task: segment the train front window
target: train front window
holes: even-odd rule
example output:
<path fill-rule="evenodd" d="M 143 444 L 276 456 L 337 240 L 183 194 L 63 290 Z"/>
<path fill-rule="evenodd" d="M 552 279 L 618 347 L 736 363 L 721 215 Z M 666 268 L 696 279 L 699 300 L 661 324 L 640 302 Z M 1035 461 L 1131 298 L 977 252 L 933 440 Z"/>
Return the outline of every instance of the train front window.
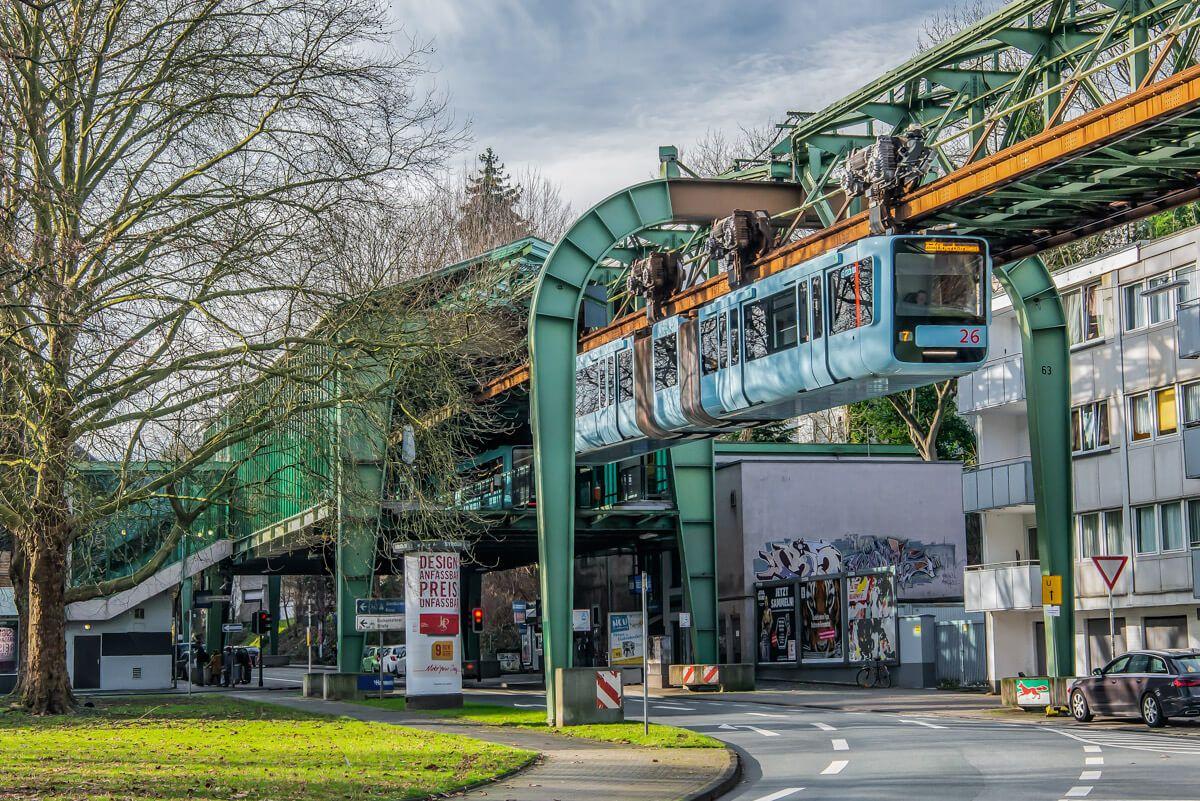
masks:
<path fill-rule="evenodd" d="M 894 256 L 896 317 L 926 319 L 933 323 L 983 317 L 981 292 L 984 269 L 983 245 L 969 240 L 936 240 L 904 239 L 896 242 Z"/>

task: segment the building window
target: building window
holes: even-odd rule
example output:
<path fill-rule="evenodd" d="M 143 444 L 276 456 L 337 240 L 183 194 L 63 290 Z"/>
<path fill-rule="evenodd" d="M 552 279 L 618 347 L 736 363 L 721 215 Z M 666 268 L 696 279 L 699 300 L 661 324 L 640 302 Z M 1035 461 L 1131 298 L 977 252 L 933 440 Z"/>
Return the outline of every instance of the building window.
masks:
<path fill-rule="evenodd" d="M 1070 344 L 1074 345 L 1101 339 L 1108 335 L 1106 321 L 1101 306 L 1102 296 L 1100 282 L 1095 282 L 1062 295 L 1068 322 Z"/>
<path fill-rule="evenodd" d="M 866 259 L 836 270 L 831 270 L 828 275 L 831 304 L 831 333 L 840 333 L 870 324 L 872 320 L 873 283 L 872 260 Z"/>
<path fill-rule="evenodd" d="M 145 620 L 145 609 L 140 607 L 133 608 L 133 618 L 136 620 Z"/>
<path fill-rule="evenodd" d="M 1149 393 L 1142 393 L 1137 395 L 1130 396 L 1129 400 L 1130 416 L 1130 436 L 1132 441 L 1140 441 L 1150 439 L 1153 434 L 1153 411 Z"/>
<path fill-rule="evenodd" d="M 1156 511 L 1153 505 L 1133 508 L 1136 531 L 1136 553 L 1141 554 L 1154 553 L 1158 551 L 1158 545 L 1156 521 Z"/>
<path fill-rule="evenodd" d="M 1149 295 L 1145 298 L 1148 309 L 1147 319 L 1150 326 L 1165 322 L 1173 318 L 1172 292 L 1168 291 L 1159 291 Z M 1172 277 L 1168 274 L 1164 274 L 1149 279 L 1147 283 L 1147 290 L 1154 290 L 1170 282 Z"/>
<path fill-rule="evenodd" d="M 1109 407 L 1107 399 L 1083 405 L 1072 410 L 1072 451 L 1078 453 L 1086 452 L 1109 446 L 1110 442 Z"/>
<path fill-rule="evenodd" d="M 1184 532 L 1182 514 L 1182 503 L 1178 501 L 1159 505 L 1159 514 L 1162 551 L 1168 551 L 1181 550 L 1185 548 Z"/>
<path fill-rule="evenodd" d="M 1105 511 L 1076 515 L 1079 540 L 1079 557 L 1084 558 L 1103 555 L 1124 555 L 1125 549 L 1122 510 Z"/>
<path fill-rule="evenodd" d="M 1174 319 L 1176 305 L 1197 297 L 1196 278 L 1196 269 L 1193 265 L 1176 270 L 1172 273 L 1164 273 L 1140 282 L 1123 287 L 1123 297 L 1125 330 L 1129 331 L 1148 325 L 1160 324 Z M 1152 292 L 1158 288 L 1174 282 L 1183 282 L 1179 288 Z M 1144 296 L 1143 292 L 1151 293 Z"/>
<path fill-rule="evenodd" d="M 1126 332 L 1145 326 L 1146 320 L 1145 299 L 1141 297 L 1142 283 L 1124 286 L 1123 289 L 1124 323 Z"/>
<path fill-rule="evenodd" d="M 717 332 L 717 317 L 710 317 L 700 321 L 700 349 L 702 373 L 708 375 L 716 371 L 719 365 L 720 344 Z"/>
<path fill-rule="evenodd" d="M 1200 500 L 1189 500 L 1187 503 L 1187 513 L 1189 533 L 1189 540 L 1191 548 L 1200 548 Z"/>
<path fill-rule="evenodd" d="M 1157 422 L 1157 432 L 1159 436 L 1169 435 L 1177 433 L 1178 427 L 1178 422 L 1176 400 L 1176 392 L 1174 387 L 1168 387 L 1155 391 L 1155 403 Z"/>
<path fill-rule="evenodd" d="M 676 333 L 671 333 L 654 341 L 653 354 L 655 381 L 655 391 L 661 391 L 676 386 L 678 379 L 677 348 Z"/>
<path fill-rule="evenodd" d="M 1200 381 L 1181 385 L 1183 423 L 1186 428 L 1200 423 Z"/>

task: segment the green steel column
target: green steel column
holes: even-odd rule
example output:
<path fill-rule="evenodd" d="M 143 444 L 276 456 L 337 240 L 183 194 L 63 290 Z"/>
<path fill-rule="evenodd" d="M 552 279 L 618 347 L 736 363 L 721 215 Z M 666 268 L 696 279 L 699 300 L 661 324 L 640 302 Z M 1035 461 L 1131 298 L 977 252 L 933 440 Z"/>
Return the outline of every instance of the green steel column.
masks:
<path fill-rule="evenodd" d="M 1068 335 L 1061 299 L 1046 265 L 1037 257 L 994 268 L 995 274 L 1012 301 L 1021 331 L 1041 575 L 1062 577 L 1061 614 L 1057 617 L 1045 614 L 1047 667 L 1049 676 L 1071 676 L 1075 674 L 1072 508 L 1072 466 L 1070 446 L 1070 365 Z"/>
<path fill-rule="evenodd" d="M 1135 88 L 1139 87 L 1149 73 L 1151 52 L 1149 48 L 1144 48 L 1130 56 L 1130 71 L 1131 85 Z M 1148 20 L 1143 19 L 1136 22 L 1131 26 L 1129 34 L 1129 45 L 1131 49 L 1145 45 L 1149 40 L 1149 27 Z M 1146 3 L 1135 0 L 1126 11 L 1131 14 L 1139 14 L 1145 11 Z"/>
<path fill-rule="evenodd" d="M 686 608 L 692 613 L 691 642 L 694 663 L 714 663 L 718 661 L 715 498 L 714 444 L 712 440 L 699 440 L 670 448 L 671 471 L 673 495 L 678 512 L 678 542 Z"/>
<path fill-rule="evenodd" d="M 193 580 L 189 578 L 184 578 L 181 583 L 180 592 L 180 634 L 183 638 L 182 642 L 190 644 L 192 640 L 193 598 Z"/>
<path fill-rule="evenodd" d="M 338 446 L 336 493 L 336 569 L 338 658 L 338 671 L 346 673 L 360 671 L 365 636 L 355 629 L 355 599 L 369 596 L 374 574 L 382 501 L 386 447 L 386 428 L 389 422 L 389 404 L 376 399 L 371 386 L 380 380 L 376 370 L 367 364 L 358 364 L 341 377 L 344 392 L 357 400 L 339 404 L 336 411 L 336 429 Z"/>
<path fill-rule="evenodd" d="M 223 645 L 222 623 L 224 622 L 224 616 L 225 604 L 214 602 L 206 612 L 205 635 L 206 650 L 210 652 L 221 649 Z M 206 588 L 216 593 L 221 587 L 221 580 L 218 566 L 212 566 L 205 571 L 206 579 Z"/>
<path fill-rule="evenodd" d="M 270 575 L 267 583 L 268 599 L 268 610 L 271 616 L 272 624 L 269 636 L 269 654 L 275 657 L 278 653 L 279 637 L 279 628 L 280 622 L 279 618 L 281 585 L 281 575 Z"/>

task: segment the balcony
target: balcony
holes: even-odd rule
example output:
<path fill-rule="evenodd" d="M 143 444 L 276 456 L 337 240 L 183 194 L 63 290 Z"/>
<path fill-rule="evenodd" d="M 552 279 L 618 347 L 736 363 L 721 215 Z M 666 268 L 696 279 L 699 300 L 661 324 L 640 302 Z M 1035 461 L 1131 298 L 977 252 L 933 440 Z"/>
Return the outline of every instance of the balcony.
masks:
<path fill-rule="evenodd" d="M 1195 359 L 1200 357 L 1200 298 L 1180 304 L 1177 309 L 1177 320 L 1178 354 L 1180 358 Z"/>
<path fill-rule="evenodd" d="M 959 379 L 957 401 L 958 411 L 962 414 L 977 413 L 987 409 L 1009 404 L 1019 403 L 1025 399 L 1025 392 L 1022 355 L 1018 353 L 988 363 L 976 371 Z"/>
<path fill-rule="evenodd" d="M 964 513 L 979 512 L 1033 504 L 1034 494 L 1031 460 L 1025 459 L 1010 463 L 964 470 L 962 488 Z"/>
<path fill-rule="evenodd" d="M 1039 561 L 1020 561 L 988 564 L 967 567 L 964 576 L 965 611 L 973 612 L 1025 610 L 1041 608 L 1041 574 Z"/>
<path fill-rule="evenodd" d="M 1200 479 L 1200 426 L 1191 425 L 1184 428 L 1182 439 L 1184 454 L 1184 465 L 1186 479 Z"/>

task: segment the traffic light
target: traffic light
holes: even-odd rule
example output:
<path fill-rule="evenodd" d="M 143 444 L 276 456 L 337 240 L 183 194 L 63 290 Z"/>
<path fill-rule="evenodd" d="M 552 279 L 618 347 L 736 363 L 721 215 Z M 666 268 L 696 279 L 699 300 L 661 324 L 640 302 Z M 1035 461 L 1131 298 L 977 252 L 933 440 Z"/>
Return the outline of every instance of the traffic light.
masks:
<path fill-rule="evenodd" d="M 483 629 L 483 611 L 481 607 L 476 607 L 471 610 L 472 631 L 475 633 L 482 633 Z"/>
<path fill-rule="evenodd" d="M 252 623 L 252 632 L 260 635 L 270 633 L 272 621 L 270 611 L 262 610 L 255 613 Z"/>

